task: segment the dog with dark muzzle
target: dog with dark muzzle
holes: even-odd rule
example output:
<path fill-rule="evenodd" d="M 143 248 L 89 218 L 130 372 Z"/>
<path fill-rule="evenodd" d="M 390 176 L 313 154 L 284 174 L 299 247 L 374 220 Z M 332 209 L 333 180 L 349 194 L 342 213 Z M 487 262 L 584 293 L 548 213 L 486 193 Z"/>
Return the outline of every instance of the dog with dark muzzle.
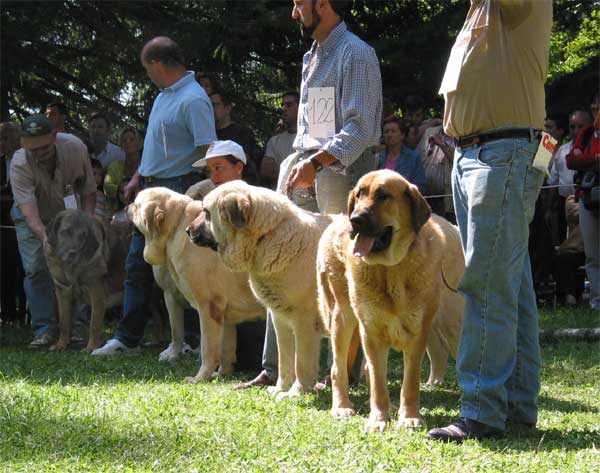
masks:
<path fill-rule="evenodd" d="M 59 340 L 49 349 L 62 351 L 68 347 L 70 336 L 73 302 L 84 302 L 91 305 L 91 317 L 88 343 L 85 350 L 90 352 L 102 345 L 102 337 L 105 309 L 121 303 L 123 298 L 123 287 L 125 276 L 125 264 L 131 233 L 131 227 L 116 225 L 112 226 L 108 223 L 97 220 L 80 210 L 68 209 L 58 213 L 46 227 L 47 238 L 43 246 L 48 267 L 53 279 L 58 306 L 59 322 Z"/>
<path fill-rule="evenodd" d="M 330 331 L 333 349 L 332 384 L 332 414 L 337 418 L 356 414 L 348 394 L 348 380 L 345 365 L 354 328 L 358 323 L 369 376 L 371 412 L 366 424 L 367 431 L 382 431 L 389 421 L 391 404 L 386 384 L 389 349 L 402 350 L 404 366 L 398 423 L 400 427 L 420 426 L 422 421 L 419 414 L 419 389 L 422 358 L 427 349 L 431 363 L 429 384 L 441 383 L 447 368 L 448 354 L 456 355 L 460 333 L 464 300 L 454 290 L 464 270 L 464 262 L 458 229 L 442 218 L 432 214 L 429 206 L 417 188 L 397 173 L 387 170 L 370 172 L 361 178 L 349 195 L 347 216 L 336 216 L 320 240 L 317 263 L 320 311 L 324 326 Z"/>

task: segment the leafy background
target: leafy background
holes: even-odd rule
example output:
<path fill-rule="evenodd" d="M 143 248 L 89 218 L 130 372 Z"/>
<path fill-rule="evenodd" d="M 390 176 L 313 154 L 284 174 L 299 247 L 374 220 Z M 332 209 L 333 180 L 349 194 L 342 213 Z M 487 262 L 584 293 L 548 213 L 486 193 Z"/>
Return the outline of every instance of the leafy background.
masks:
<path fill-rule="evenodd" d="M 301 39 L 297 26 L 291 18 L 292 0 L 150 1 L 2 1 L 0 8 L 1 52 L 0 117 L 19 121 L 30 113 L 43 110 L 47 103 L 58 98 L 66 104 L 70 112 L 69 127 L 76 132 L 84 132 L 87 118 L 94 110 L 109 113 L 117 125 L 133 124 L 143 129 L 157 89 L 148 80 L 139 61 L 139 53 L 143 44 L 154 35 L 168 35 L 180 43 L 187 55 L 190 68 L 216 74 L 224 87 L 234 98 L 236 119 L 251 125 L 261 142 L 269 136 L 277 119 L 280 93 L 298 88 L 302 55 L 310 45 Z M 468 8 L 469 0 L 355 0 L 348 19 L 349 27 L 375 48 L 380 59 L 385 95 L 396 110 L 408 93 L 418 93 L 425 97 L 433 113 L 439 113 L 443 105 L 437 93 L 448 55 Z M 587 107 L 599 83 L 600 55 L 600 0 L 554 0 L 554 28 L 551 46 L 551 64 L 547 85 L 548 108 L 566 113 L 576 107 Z"/>

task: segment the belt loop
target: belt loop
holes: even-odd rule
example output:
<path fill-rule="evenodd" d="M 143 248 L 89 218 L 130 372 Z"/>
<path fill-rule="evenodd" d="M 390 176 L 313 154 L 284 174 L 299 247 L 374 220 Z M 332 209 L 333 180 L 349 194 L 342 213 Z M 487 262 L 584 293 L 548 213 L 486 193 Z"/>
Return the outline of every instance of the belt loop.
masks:
<path fill-rule="evenodd" d="M 534 128 L 530 127 L 529 130 L 530 138 L 530 142 L 533 143 L 534 143 L 535 139 L 535 132 Z"/>

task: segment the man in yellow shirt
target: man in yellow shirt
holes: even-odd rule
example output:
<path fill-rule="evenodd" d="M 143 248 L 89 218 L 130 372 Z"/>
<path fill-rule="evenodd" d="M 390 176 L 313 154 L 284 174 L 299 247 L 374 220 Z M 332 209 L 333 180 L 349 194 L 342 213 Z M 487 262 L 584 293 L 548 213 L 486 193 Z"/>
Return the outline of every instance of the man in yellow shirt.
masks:
<path fill-rule="evenodd" d="M 460 442 L 468 438 L 479 439 L 504 435 L 507 422 L 534 427 L 537 420 L 537 399 L 540 387 L 540 354 L 538 338 L 538 317 L 528 252 L 529 225 L 545 172 L 533 166 L 545 115 L 544 83 L 547 74 L 549 45 L 552 22 L 552 4 L 550 0 L 472 0 L 466 20 L 453 48 L 440 91 L 446 98 L 444 132 L 455 139 L 456 149 L 453 171 L 453 198 L 465 256 L 466 270 L 458 288 L 466 302 L 462 333 L 457 360 L 457 379 L 463 392 L 460 418 L 448 426 L 431 430 L 427 435 L 435 440 Z"/>

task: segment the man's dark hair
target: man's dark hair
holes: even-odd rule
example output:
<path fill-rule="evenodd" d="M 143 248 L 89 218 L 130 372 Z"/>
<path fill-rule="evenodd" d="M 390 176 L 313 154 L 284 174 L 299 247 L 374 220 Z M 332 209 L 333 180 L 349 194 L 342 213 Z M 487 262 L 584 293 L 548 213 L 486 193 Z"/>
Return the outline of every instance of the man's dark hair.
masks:
<path fill-rule="evenodd" d="M 409 129 L 405 121 L 395 115 L 391 115 L 385 118 L 384 117 L 382 124 L 382 128 L 387 124 L 393 123 L 397 124 L 402 134 L 405 135 L 408 133 Z"/>
<path fill-rule="evenodd" d="M 92 168 L 101 169 L 103 170 L 103 167 L 101 163 L 98 159 L 93 159 L 90 159 L 90 161 Z"/>
<path fill-rule="evenodd" d="M 579 113 L 584 115 L 589 124 L 591 124 L 594 122 L 594 118 L 589 110 L 585 109 L 577 109 L 572 111 L 569 115 L 569 119 L 574 115 Z"/>
<path fill-rule="evenodd" d="M 211 97 L 217 94 L 221 99 L 222 103 L 226 106 L 230 106 L 234 104 L 233 103 L 231 99 L 225 92 L 218 90 L 215 91 L 208 95 Z"/>
<path fill-rule="evenodd" d="M 153 61 L 157 61 L 168 67 L 185 67 L 185 58 L 182 50 L 176 42 L 167 37 L 156 37 L 149 41 L 144 47 L 142 51 L 142 58 L 147 64 Z"/>
<path fill-rule="evenodd" d="M 233 165 L 236 165 L 238 163 L 242 163 L 245 169 L 245 166 L 243 162 L 237 158 L 232 155 L 227 155 L 223 157 Z"/>
<path fill-rule="evenodd" d="M 294 91 L 290 91 L 285 93 L 280 97 L 283 99 L 285 97 L 291 96 L 294 97 L 294 98 L 299 105 L 300 97 L 300 96 L 298 92 Z"/>
<path fill-rule="evenodd" d="M 562 129 L 565 134 L 568 130 L 569 125 L 568 118 L 565 114 L 553 111 L 546 114 L 546 120 L 550 120 L 553 121 L 558 129 Z"/>
<path fill-rule="evenodd" d="M 107 126 L 107 128 L 111 128 L 112 124 L 111 122 L 105 114 L 101 112 L 96 112 L 91 115 L 89 122 L 90 123 L 94 121 L 99 119 L 104 120 Z"/>
<path fill-rule="evenodd" d="M 334 12 L 343 20 L 348 13 L 352 4 L 353 0 L 330 0 L 329 2 Z"/>
<path fill-rule="evenodd" d="M 408 95 L 404 101 L 404 110 L 411 111 L 415 111 L 420 109 L 424 109 L 425 105 L 425 102 L 422 96 L 416 95 Z"/>
<path fill-rule="evenodd" d="M 57 108 L 61 115 L 67 116 L 68 112 L 66 107 L 63 102 L 56 101 L 52 102 L 47 105 L 46 109 L 51 108 Z"/>

